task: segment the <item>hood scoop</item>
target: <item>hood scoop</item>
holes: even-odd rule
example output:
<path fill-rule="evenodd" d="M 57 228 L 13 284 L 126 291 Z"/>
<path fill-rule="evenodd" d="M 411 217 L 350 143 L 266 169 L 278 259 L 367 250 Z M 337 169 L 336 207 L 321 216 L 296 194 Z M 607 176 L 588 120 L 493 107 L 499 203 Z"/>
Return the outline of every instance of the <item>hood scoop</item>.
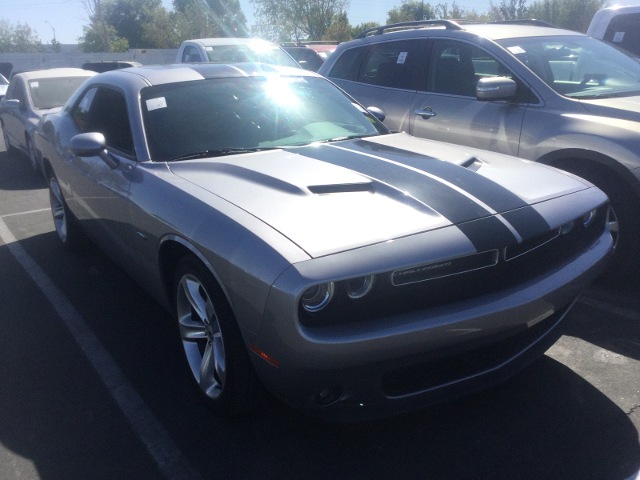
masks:
<path fill-rule="evenodd" d="M 475 156 L 472 156 L 457 164 L 460 166 L 467 169 L 475 172 L 476 171 L 483 165 L 483 162 Z"/>
<path fill-rule="evenodd" d="M 373 193 L 374 190 L 371 182 L 364 182 L 362 183 L 336 184 L 320 185 L 315 185 L 307 187 L 310 192 L 316 194 L 352 193 Z"/>

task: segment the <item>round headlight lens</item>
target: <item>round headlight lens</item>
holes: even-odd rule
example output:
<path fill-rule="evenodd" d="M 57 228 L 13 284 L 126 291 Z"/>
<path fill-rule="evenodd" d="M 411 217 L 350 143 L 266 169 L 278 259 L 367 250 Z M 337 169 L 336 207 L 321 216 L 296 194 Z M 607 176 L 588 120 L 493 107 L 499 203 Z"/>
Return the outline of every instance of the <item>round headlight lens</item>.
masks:
<path fill-rule="evenodd" d="M 373 287 L 374 283 L 374 275 L 370 275 L 353 279 L 347 281 L 347 294 L 350 299 L 354 300 L 362 298 L 370 292 Z"/>
<path fill-rule="evenodd" d="M 311 287 L 304 292 L 301 299 L 302 308 L 311 313 L 317 312 L 325 308 L 330 302 L 334 293 L 334 285 L 333 281 L 328 283 L 322 284 Z"/>
<path fill-rule="evenodd" d="M 574 222 L 572 221 L 565 224 L 560 227 L 560 233 L 563 235 L 569 234 L 573 229 L 574 227 Z"/>

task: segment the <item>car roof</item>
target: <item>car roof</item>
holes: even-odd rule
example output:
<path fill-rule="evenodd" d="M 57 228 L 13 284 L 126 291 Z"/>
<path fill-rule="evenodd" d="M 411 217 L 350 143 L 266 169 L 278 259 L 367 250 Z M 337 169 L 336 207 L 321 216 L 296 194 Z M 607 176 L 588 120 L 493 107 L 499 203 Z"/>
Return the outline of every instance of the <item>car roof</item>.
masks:
<path fill-rule="evenodd" d="M 20 77 L 27 81 L 31 80 L 40 79 L 62 77 L 90 77 L 96 75 L 95 72 L 78 68 L 53 68 L 51 69 L 36 70 L 19 73 L 14 77 Z"/>
<path fill-rule="evenodd" d="M 314 73 L 299 68 L 289 67 L 282 67 L 276 65 L 257 63 L 224 64 L 214 63 L 178 63 L 180 64 L 140 66 L 110 71 L 100 74 L 100 79 L 117 81 L 130 75 L 134 75 L 143 79 L 148 85 L 159 85 L 180 82 L 201 80 L 207 78 L 236 78 L 254 76 L 277 75 L 282 74 L 300 76 L 319 76 Z"/>
<path fill-rule="evenodd" d="M 466 32 L 494 40 L 498 40 L 510 38 L 535 37 L 566 35 L 581 36 L 585 35 L 578 32 L 557 28 L 552 25 L 533 20 L 525 20 L 518 22 L 492 23 L 469 23 L 446 20 L 408 22 L 373 28 L 360 34 L 358 38 L 372 39 L 380 39 L 382 35 L 397 38 L 412 38 L 432 35 L 437 36 L 449 34 L 455 32 Z M 371 32 L 366 36 L 362 35 L 366 32 Z"/>

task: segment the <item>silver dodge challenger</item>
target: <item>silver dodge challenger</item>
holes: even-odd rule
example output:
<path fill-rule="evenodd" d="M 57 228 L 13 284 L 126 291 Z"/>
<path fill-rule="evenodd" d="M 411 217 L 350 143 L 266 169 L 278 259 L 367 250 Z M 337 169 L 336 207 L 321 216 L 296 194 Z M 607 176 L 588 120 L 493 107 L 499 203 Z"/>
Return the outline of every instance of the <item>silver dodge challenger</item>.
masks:
<path fill-rule="evenodd" d="M 607 225 L 608 199 L 599 189 L 577 177 L 545 166 L 494 153 L 391 133 L 376 117 L 327 80 L 311 72 L 257 64 L 134 67 L 100 74 L 87 81 L 70 99 L 63 110 L 42 120 L 38 140 L 46 170 L 55 229 L 64 246 L 75 249 L 87 235 L 173 314 L 187 363 L 199 392 L 218 415 L 235 415 L 252 409 L 265 388 L 294 407 L 326 418 L 347 419 L 393 414 L 452 398 L 506 379 L 545 352 L 561 334 L 562 321 L 582 289 L 604 271 L 613 246 Z"/>

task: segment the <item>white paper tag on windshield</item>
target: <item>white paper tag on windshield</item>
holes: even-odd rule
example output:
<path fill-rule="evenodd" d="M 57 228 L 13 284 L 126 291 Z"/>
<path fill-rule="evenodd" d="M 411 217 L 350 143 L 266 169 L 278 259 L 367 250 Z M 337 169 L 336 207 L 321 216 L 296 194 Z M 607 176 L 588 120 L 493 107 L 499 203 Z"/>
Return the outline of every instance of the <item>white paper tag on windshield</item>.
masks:
<path fill-rule="evenodd" d="M 397 58 L 397 64 L 404 64 L 406 60 L 408 53 L 409 52 L 400 52 Z"/>
<path fill-rule="evenodd" d="M 615 32 L 614 36 L 613 37 L 613 42 L 616 43 L 621 43 L 623 40 L 625 33 L 626 32 Z"/>
<path fill-rule="evenodd" d="M 153 98 L 146 101 L 147 111 L 151 111 L 162 108 L 166 108 L 167 106 L 165 97 L 156 97 L 158 98 Z"/>

